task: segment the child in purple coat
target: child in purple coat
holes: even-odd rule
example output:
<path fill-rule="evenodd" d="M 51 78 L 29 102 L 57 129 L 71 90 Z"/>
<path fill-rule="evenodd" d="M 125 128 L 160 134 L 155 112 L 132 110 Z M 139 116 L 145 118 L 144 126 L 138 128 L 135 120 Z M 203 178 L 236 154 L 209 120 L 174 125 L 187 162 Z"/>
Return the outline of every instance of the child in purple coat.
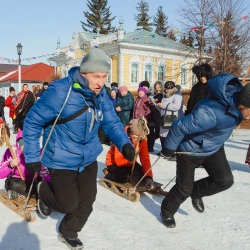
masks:
<path fill-rule="evenodd" d="M 9 147 L 5 152 L 0 163 L 0 179 L 6 178 L 5 183 L 5 188 L 8 192 L 9 199 L 13 199 L 22 195 L 27 197 L 29 190 L 30 186 L 34 175 L 25 169 L 25 159 L 23 153 L 24 149 L 21 129 L 17 134 L 16 139 L 16 144 L 12 146 L 13 151 L 16 155 L 16 159 L 12 159 L 12 156 Z M 43 167 L 39 174 L 36 178 L 44 180 L 50 181 L 50 177 L 47 169 Z M 36 189 L 35 184 L 31 192 L 31 197 L 36 197 Z M 16 166 L 18 165 L 21 172 L 25 180 L 22 180 Z"/>

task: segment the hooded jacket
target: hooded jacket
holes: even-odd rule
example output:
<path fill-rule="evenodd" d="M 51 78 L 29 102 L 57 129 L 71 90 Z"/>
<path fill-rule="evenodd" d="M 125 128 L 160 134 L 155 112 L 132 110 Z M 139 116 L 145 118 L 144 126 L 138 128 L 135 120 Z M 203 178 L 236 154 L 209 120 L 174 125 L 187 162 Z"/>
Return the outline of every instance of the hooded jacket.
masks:
<path fill-rule="evenodd" d="M 238 79 L 234 75 L 223 73 L 225 74 L 219 74 L 211 78 L 207 83 L 207 85 L 210 96 L 199 102 L 195 107 L 192 113 L 179 120 L 174 121 L 169 132 L 164 144 L 165 147 L 171 150 L 176 150 L 184 152 L 189 152 L 195 156 L 208 156 L 213 154 L 220 149 L 231 134 L 234 128 L 242 121 L 242 117 L 237 107 L 237 97 L 243 86 Z M 233 83 L 229 81 L 234 79 Z"/>
<path fill-rule="evenodd" d="M 25 157 L 27 163 L 36 162 L 40 162 L 39 139 L 42 128 L 44 128 L 43 145 L 45 144 L 52 126 L 47 124 L 57 117 L 65 100 L 69 90 L 70 86 L 73 86 L 66 104 L 59 118 L 66 118 L 74 114 L 81 109 L 85 104 L 89 106 L 88 110 L 72 120 L 62 124 L 55 125 L 49 141 L 45 149 L 42 159 L 42 164 L 48 168 L 57 169 L 63 169 L 83 171 L 84 167 L 96 161 L 97 157 L 103 150 L 97 135 L 99 126 L 101 125 L 106 135 L 113 141 L 121 152 L 123 145 L 130 142 L 116 114 L 104 88 L 97 95 L 88 88 L 88 80 L 80 74 L 79 67 L 74 67 L 69 70 L 68 76 L 52 83 L 30 110 L 25 120 L 23 133 L 24 135 Z"/>

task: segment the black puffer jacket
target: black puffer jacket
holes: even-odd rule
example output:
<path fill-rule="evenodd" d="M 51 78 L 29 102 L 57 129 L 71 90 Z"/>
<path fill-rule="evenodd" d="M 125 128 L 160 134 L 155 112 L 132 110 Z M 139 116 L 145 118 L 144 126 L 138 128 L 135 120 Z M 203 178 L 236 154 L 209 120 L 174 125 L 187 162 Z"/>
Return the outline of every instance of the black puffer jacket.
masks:
<path fill-rule="evenodd" d="M 185 115 L 191 114 L 196 104 L 203 99 L 207 97 L 209 93 L 207 88 L 207 84 L 205 83 L 198 82 L 192 87 L 189 99 L 187 103 L 187 108 L 185 112 Z"/>

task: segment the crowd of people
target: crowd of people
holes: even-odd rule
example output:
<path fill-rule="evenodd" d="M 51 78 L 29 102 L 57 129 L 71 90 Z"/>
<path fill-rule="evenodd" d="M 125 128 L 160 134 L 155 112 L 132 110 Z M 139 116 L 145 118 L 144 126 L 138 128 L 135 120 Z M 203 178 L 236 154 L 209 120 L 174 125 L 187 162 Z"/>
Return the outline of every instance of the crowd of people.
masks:
<path fill-rule="evenodd" d="M 233 185 L 233 176 L 223 146 L 235 127 L 244 119 L 250 120 L 250 84 L 243 86 L 235 75 L 224 73 L 212 77 L 212 68 L 206 63 L 192 68 L 199 81 L 192 88 L 185 113 L 183 109 L 184 102 L 180 87 L 172 81 L 154 82 L 154 90 L 152 94 L 149 81 L 142 81 L 137 88 L 138 97 L 134 98 L 126 86 L 120 86 L 115 82 L 111 84 L 111 88 L 104 87 L 110 67 L 108 56 L 100 49 L 91 49 L 84 57 L 80 66 L 71 68 L 67 77 L 54 82 L 50 86 L 44 85 L 45 93 L 36 96 L 37 101 L 28 112 L 24 122 L 23 131 L 17 130 L 15 120 L 29 102 L 36 102 L 26 85 L 16 97 L 14 88 L 10 88 L 10 95 L 4 103 L 10 108 L 10 116 L 13 120 L 14 132 L 18 132 L 14 148 L 17 160 L 12 158 L 8 150 L 4 154 L 0 168 L 0 178 L 6 178 L 6 186 L 11 200 L 19 195 L 27 196 L 27 188 L 30 188 L 30 178 L 36 175 L 38 182 L 36 190 L 31 195 L 37 194 L 37 207 L 42 217 L 48 217 L 54 209 L 65 214 L 58 228 L 58 239 L 72 249 L 82 249 L 83 245 L 78 235 L 92 212 L 97 190 L 96 181 L 98 165 L 97 156 L 103 151 L 98 135 L 100 127 L 109 139 L 111 146 L 106 156 L 106 167 L 104 171 L 105 177 L 116 182 L 138 181 L 143 175 L 146 187 L 154 188 L 153 176 L 149 153 L 154 151 L 155 138 L 160 138 L 161 148 L 159 156 L 169 160 L 176 156 L 176 182 L 161 204 L 161 216 L 163 224 L 170 229 L 176 226 L 174 215 L 181 204 L 190 196 L 194 208 L 201 213 L 205 210 L 202 198 L 224 191 Z M 194 181 L 195 169 L 202 165 L 208 174 L 204 179 Z M 175 117 L 172 124 L 167 128 L 163 125 L 162 119 L 164 115 Z M 16 169 L 19 164 L 26 179 L 21 181 Z M 43 129 L 42 157 L 39 140 Z M 250 165 L 249 149 L 245 162 Z M 136 179 L 131 179 L 132 166 Z M 136 160 L 138 155 L 140 159 L 140 165 Z"/>

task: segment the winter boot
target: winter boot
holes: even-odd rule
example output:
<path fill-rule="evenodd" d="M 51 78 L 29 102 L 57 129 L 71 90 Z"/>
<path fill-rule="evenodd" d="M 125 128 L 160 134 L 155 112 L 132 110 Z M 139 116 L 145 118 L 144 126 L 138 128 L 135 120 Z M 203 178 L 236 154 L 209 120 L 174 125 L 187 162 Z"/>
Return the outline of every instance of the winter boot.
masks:
<path fill-rule="evenodd" d="M 162 219 L 163 224 L 167 227 L 169 228 L 173 228 L 177 226 L 176 225 L 174 217 L 171 215 L 164 215 L 161 213 L 160 215 Z"/>
<path fill-rule="evenodd" d="M 13 190 L 8 190 L 8 196 L 9 200 L 12 200 L 16 198 L 20 197 L 22 196 L 15 191 Z"/>
<path fill-rule="evenodd" d="M 70 238 L 66 237 L 59 233 L 58 238 L 58 240 L 66 244 L 69 248 L 70 249 L 75 250 L 79 250 L 84 248 L 83 244 L 79 238 Z"/>
<path fill-rule="evenodd" d="M 47 217 L 51 214 L 52 210 L 52 208 L 46 205 L 41 198 L 40 192 L 40 188 L 42 183 L 42 181 L 38 183 L 37 188 L 38 195 L 37 206 L 39 212 L 43 217 Z"/>
<path fill-rule="evenodd" d="M 196 199 L 191 196 L 192 202 L 193 207 L 194 207 L 197 212 L 202 213 L 204 212 L 204 206 L 202 198 L 200 198 Z"/>

